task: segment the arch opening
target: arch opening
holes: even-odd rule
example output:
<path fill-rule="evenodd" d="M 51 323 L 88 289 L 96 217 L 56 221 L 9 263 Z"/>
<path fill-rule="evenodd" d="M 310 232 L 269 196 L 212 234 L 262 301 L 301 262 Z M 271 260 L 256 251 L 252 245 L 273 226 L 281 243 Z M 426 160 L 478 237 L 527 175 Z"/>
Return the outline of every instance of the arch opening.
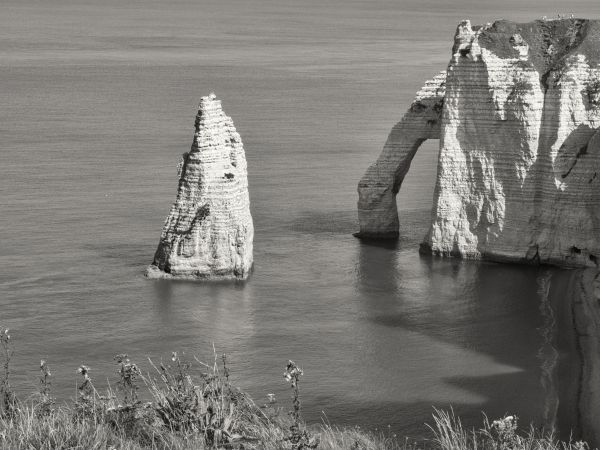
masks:
<path fill-rule="evenodd" d="M 396 198 L 417 152 L 427 140 L 437 140 L 440 136 L 445 90 L 446 73 L 442 72 L 428 82 L 417 94 L 412 104 L 401 120 L 392 129 L 377 161 L 369 167 L 358 185 L 359 200 L 358 205 L 358 214 L 360 230 L 355 236 L 370 238 L 399 238 L 399 228 L 398 208 Z M 431 142 L 423 147 L 430 149 Z"/>

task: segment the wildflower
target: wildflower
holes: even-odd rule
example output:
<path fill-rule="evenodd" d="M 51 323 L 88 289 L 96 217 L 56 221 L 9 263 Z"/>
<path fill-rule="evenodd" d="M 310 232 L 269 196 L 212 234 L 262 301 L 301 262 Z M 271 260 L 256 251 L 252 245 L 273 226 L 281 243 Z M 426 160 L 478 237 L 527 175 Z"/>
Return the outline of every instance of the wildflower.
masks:
<path fill-rule="evenodd" d="M 492 425 L 498 432 L 508 431 L 516 429 L 517 424 L 517 420 L 516 416 L 507 416 L 501 419 L 493 421 Z"/>
<path fill-rule="evenodd" d="M 82 365 L 77 369 L 77 372 L 81 374 L 84 378 L 86 380 L 90 380 L 89 373 L 90 369 L 88 366 Z"/>
<path fill-rule="evenodd" d="M 174 363 L 176 361 L 178 356 L 177 353 L 178 352 L 172 352 L 172 358 L 171 358 Z"/>
<path fill-rule="evenodd" d="M 129 359 L 127 354 L 119 354 L 115 356 L 114 355 L 114 360 L 118 363 L 128 363 L 129 361 Z"/>
<path fill-rule="evenodd" d="M 292 384 L 292 387 L 295 387 L 299 379 L 303 374 L 303 370 L 298 367 L 294 361 L 289 360 L 286 370 L 283 375 L 286 380 Z"/>
<path fill-rule="evenodd" d="M 9 330 L 8 328 L 3 331 L 0 331 L 0 342 L 4 342 L 6 345 L 10 341 L 10 337 Z"/>
<path fill-rule="evenodd" d="M 51 373 L 47 365 L 47 361 L 42 359 L 40 362 L 40 369 L 44 374 L 45 375 L 49 377 L 51 376 Z"/>

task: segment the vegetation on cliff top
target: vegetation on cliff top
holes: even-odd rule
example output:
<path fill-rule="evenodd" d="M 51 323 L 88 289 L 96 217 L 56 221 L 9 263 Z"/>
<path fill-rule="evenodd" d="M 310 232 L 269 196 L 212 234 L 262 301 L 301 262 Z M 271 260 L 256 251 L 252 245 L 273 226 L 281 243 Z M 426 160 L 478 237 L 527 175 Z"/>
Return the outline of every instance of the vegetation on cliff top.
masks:
<path fill-rule="evenodd" d="M 216 357 L 210 366 L 195 359 L 193 364 L 174 351 L 169 363 L 151 364 L 155 374 L 143 374 L 125 353 L 114 357 L 118 375 L 115 385 L 102 394 L 96 389 L 88 367 L 83 365 L 78 368 L 79 378 L 77 399 L 69 404 L 58 405 L 51 394 L 51 371 L 45 360 L 40 361 L 39 391 L 31 398 L 23 402 L 14 393 L 10 383 L 10 362 L 13 352 L 9 330 L 0 330 L 0 345 L 3 361 L 0 377 L 0 447 L 10 449 L 262 449 L 350 449 L 354 450 L 413 449 L 521 449 L 584 450 L 589 448 L 582 442 L 560 442 L 550 434 L 540 434 L 532 429 L 519 435 L 516 416 L 508 416 L 490 423 L 486 419 L 481 430 L 467 430 L 453 413 L 435 410 L 431 439 L 421 442 L 409 442 L 390 434 L 368 432 L 357 428 L 336 428 L 324 423 L 308 427 L 302 420 L 299 383 L 303 372 L 292 360 L 288 362 L 284 375 L 292 390 L 292 410 L 287 414 L 275 406 L 272 397 L 269 405 L 259 407 L 245 394 L 231 384 L 226 356 Z M 138 389 L 145 386 L 144 396 L 140 396 Z"/>

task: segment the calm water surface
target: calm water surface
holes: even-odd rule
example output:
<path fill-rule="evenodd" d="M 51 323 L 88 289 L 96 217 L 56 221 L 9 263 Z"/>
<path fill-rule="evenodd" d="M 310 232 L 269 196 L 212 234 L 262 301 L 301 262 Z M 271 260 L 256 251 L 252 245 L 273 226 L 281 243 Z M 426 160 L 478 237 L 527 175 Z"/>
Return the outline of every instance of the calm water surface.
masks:
<path fill-rule="evenodd" d="M 295 359 L 305 369 L 302 390 L 306 419 L 320 421 L 323 410 L 331 423 L 386 427 L 416 437 L 426 435 L 432 407 L 453 405 L 468 425 L 480 425 L 482 410 L 492 417 L 511 411 L 540 424 L 556 416 L 556 366 L 571 357 L 556 342 L 556 324 L 548 320 L 548 310 L 567 295 L 560 280 L 569 275 L 547 269 L 430 259 L 416 253 L 429 219 L 437 156 L 436 143 L 423 144 L 400 195 L 401 239 L 391 245 L 356 240 L 356 184 L 368 164 L 376 158 L 392 125 L 398 120 L 422 82 L 446 66 L 456 23 L 465 16 L 482 23 L 501 17 L 523 20 L 555 14 L 565 2 L 542 2 L 526 7 L 513 0 L 502 3 L 503 11 L 479 1 L 253 1 L 60 1 L 4 1 L 0 7 L 0 122 L 2 166 L 0 181 L 0 323 L 10 327 L 15 341 L 14 382 L 24 394 L 35 391 L 39 358 L 47 358 L 55 374 L 54 389 L 63 399 L 75 395 L 76 367 L 83 362 L 91 366 L 97 380 L 115 377 L 111 357 L 125 351 L 136 361 L 169 356 L 173 349 L 211 359 L 212 346 L 230 355 L 233 379 L 261 402 L 272 392 L 286 408 L 289 393 L 281 374 L 288 359 Z M 255 272 L 246 284 L 204 284 L 145 280 L 143 270 L 153 257 L 162 225 L 176 192 L 178 156 L 190 148 L 197 101 L 212 90 L 218 94 L 246 144 L 255 232 Z M 571 11 L 587 17 L 599 15 L 596 1 L 571 1 Z M 558 420 L 565 430 L 571 425 L 568 413 Z"/>

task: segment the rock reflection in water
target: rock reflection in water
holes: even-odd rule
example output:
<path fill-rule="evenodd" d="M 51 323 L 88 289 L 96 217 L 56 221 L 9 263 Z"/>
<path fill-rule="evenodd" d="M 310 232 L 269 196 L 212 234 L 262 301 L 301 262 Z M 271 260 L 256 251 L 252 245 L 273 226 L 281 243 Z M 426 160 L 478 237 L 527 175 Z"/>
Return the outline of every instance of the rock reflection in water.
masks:
<path fill-rule="evenodd" d="M 600 414 L 600 312 L 598 282 L 598 274 L 595 269 L 575 270 L 570 278 L 567 286 L 569 294 L 568 308 L 563 308 L 564 316 L 571 319 L 570 323 L 565 324 L 564 331 L 565 337 L 563 341 L 571 345 L 567 349 L 571 358 L 565 358 L 563 372 L 565 385 L 564 392 L 567 405 L 562 414 L 563 421 L 570 415 L 570 419 L 575 421 L 575 426 L 573 432 L 575 438 L 584 438 L 593 448 L 600 445 L 600 422 L 598 418 Z"/>

